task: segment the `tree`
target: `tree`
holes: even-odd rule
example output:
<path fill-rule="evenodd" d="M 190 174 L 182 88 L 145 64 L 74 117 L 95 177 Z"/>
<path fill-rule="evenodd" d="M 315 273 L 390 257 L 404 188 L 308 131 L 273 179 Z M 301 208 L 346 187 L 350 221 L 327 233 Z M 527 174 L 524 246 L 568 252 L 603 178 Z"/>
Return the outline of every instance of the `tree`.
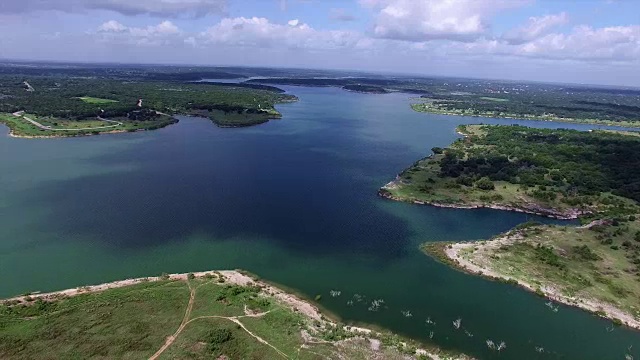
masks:
<path fill-rule="evenodd" d="M 487 177 L 483 177 L 481 178 L 475 182 L 475 186 L 480 189 L 483 190 L 494 190 L 495 188 L 494 183 Z"/>

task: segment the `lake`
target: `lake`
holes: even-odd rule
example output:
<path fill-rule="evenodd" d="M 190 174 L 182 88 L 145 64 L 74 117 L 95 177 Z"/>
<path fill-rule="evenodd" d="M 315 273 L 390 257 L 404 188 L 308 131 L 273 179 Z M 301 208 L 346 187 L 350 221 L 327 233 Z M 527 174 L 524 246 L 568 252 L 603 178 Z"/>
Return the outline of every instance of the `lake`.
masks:
<path fill-rule="evenodd" d="M 157 131 L 62 139 L 16 139 L 0 135 L 0 298 L 32 291 L 49 291 L 128 278 L 168 273 L 242 268 L 312 298 L 322 294 L 321 305 L 347 322 L 374 324 L 424 342 L 488 359 L 622 359 L 630 346 L 634 357 L 640 359 L 640 333 L 622 328 L 606 332 L 611 323 L 565 305 L 553 313 L 543 299 L 518 288 L 461 273 L 424 256 L 417 247 L 424 241 L 485 239 L 535 217 L 502 211 L 445 209 L 394 202 L 377 197 L 377 190 L 410 164 L 428 154 L 433 146 L 445 147 L 458 137 L 454 127 L 463 123 L 520 124 L 529 126 L 589 129 L 595 126 L 500 119 L 455 117 L 412 112 L 408 94 L 355 94 L 335 88 L 282 87 L 301 98 L 299 102 L 277 106 L 284 118 L 257 127 L 222 129 L 205 119 L 180 117 L 180 123 Z M 487 350 L 486 339 L 508 344 L 501 354 Z M 377 311 L 369 311 L 372 300 L 385 300 Z M 463 326 L 457 331 L 451 322 L 461 317 Z M 339 296 L 330 296 L 331 289 L 341 292 Z M 401 312 L 410 310 L 412 317 L 405 317 Z M 429 317 L 436 325 L 424 323 Z"/>

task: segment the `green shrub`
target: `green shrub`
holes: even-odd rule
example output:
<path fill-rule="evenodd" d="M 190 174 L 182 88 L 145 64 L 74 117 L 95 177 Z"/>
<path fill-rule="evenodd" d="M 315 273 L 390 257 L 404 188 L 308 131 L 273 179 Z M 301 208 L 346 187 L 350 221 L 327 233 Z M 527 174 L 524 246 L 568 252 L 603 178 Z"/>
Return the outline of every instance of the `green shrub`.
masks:
<path fill-rule="evenodd" d="M 475 182 L 475 186 L 479 189 L 484 190 L 494 190 L 495 188 L 494 183 L 487 177 L 483 177 L 481 178 Z"/>
<path fill-rule="evenodd" d="M 554 251 L 552 247 L 538 244 L 535 249 L 536 258 L 546 264 L 562 269 L 566 268 L 566 265 L 562 261 L 561 257 L 557 255 Z"/>
<path fill-rule="evenodd" d="M 210 351 L 217 351 L 220 345 L 226 343 L 232 339 L 232 334 L 230 330 L 225 328 L 214 328 L 208 332 L 205 338 L 205 341 L 208 345 Z"/>
<path fill-rule="evenodd" d="M 587 245 L 584 245 L 580 246 L 574 246 L 572 249 L 575 255 L 580 258 L 584 260 L 590 261 L 594 261 L 601 260 L 602 258 L 591 250 Z"/>

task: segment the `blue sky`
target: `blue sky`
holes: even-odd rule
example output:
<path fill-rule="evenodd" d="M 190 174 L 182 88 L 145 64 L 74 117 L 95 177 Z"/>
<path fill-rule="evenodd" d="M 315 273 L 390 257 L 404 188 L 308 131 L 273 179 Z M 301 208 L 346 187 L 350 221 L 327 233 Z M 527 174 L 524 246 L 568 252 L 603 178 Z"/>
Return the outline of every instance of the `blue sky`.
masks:
<path fill-rule="evenodd" d="M 640 11 L 640 1 L 626 0 L 244 0 L 0 0 L 0 59 L 50 60 L 63 61 L 270 66 L 349 69 L 417 74 L 640 86 Z"/>

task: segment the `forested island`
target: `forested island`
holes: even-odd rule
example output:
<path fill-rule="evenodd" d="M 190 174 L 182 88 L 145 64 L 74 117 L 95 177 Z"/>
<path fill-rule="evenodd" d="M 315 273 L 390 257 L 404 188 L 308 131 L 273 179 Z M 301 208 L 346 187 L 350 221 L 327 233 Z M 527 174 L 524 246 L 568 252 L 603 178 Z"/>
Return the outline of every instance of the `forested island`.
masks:
<path fill-rule="evenodd" d="M 88 70 L 81 68 L 67 69 L 63 72 L 17 68 L 12 72 L 0 71 L 0 121 L 9 127 L 13 136 L 28 137 L 54 137 L 92 135 L 106 133 L 159 129 L 177 122 L 174 115 L 190 115 L 207 117 L 220 127 L 235 127 L 257 125 L 282 116 L 273 106 L 280 102 L 296 101 L 296 96 L 284 94 L 283 90 L 269 86 L 246 84 L 214 84 L 190 81 L 206 75 L 229 76 L 235 75 L 216 72 L 186 72 L 177 70 L 173 72 L 136 71 L 131 75 L 129 69 L 113 69 L 107 74 L 92 68 L 89 76 L 85 76 Z"/>
<path fill-rule="evenodd" d="M 510 281 L 557 301 L 581 307 L 624 324 L 640 328 L 640 222 L 637 217 L 640 212 L 640 138 L 634 133 L 603 131 L 584 132 L 561 129 L 537 129 L 514 125 L 510 126 L 462 125 L 457 130 L 465 136 L 446 148 L 432 148 L 432 155 L 417 162 L 380 190 L 380 195 L 395 200 L 446 207 L 465 208 L 490 208 L 523 212 L 564 219 L 579 219 L 587 225 L 582 227 L 548 226 L 526 224 L 487 242 L 453 243 L 430 242 L 422 246 L 424 251 L 452 265 L 470 272 Z"/>
<path fill-rule="evenodd" d="M 132 279 L 44 294 L 28 294 L 0 302 L 0 357 L 4 359 L 38 358 L 44 353 L 53 358 L 80 358 L 217 359 L 312 359 L 341 358 L 366 360 L 375 358 L 392 359 L 469 359 L 463 355 L 452 354 L 433 348 L 426 348 L 419 344 L 390 333 L 385 333 L 339 323 L 329 319 L 311 304 L 260 280 L 255 276 L 238 271 L 211 271 L 198 273 L 163 275 L 159 277 Z"/>
<path fill-rule="evenodd" d="M 364 93 L 381 94 L 385 94 L 390 92 L 388 91 L 382 87 L 378 86 L 354 84 L 355 85 L 346 85 L 342 87 L 345 90 L 356 92 Z"/>

